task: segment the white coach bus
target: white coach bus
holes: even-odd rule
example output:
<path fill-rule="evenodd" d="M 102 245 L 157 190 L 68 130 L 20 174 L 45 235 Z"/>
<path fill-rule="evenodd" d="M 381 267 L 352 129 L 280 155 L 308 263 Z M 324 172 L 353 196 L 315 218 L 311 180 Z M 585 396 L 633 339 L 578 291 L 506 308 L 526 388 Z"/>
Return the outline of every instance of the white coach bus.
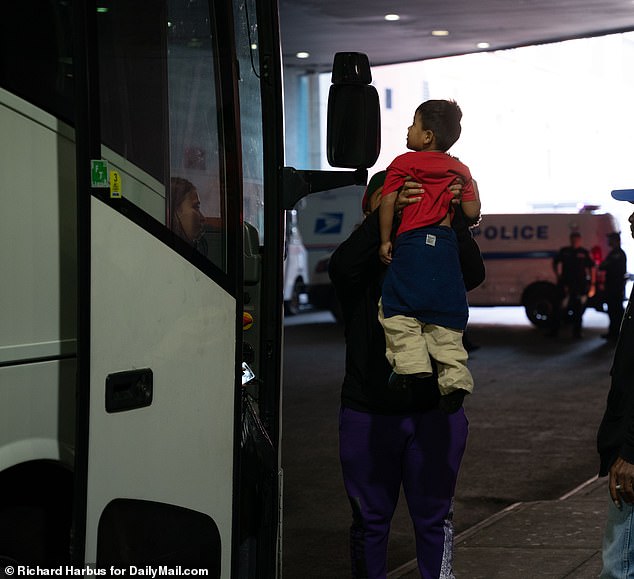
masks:
<path fill-rule="evenodd" d="M 50 567 L 57 565 L 95 566 L 95 570 L 146 565 L 201 570 L 209 577 L 277 577 L 280 568 L 279 515 L 281 486 L 279 476 L 284 212 L 311 191 L 363 182 L 378 153 L 378 97 L 371 86 L 367 58 L 354 53 L 335 58 L 328 151 L 331 164 L 355 171 L 305 172 L 283 167 L 281 68 L 276 0 L 24 0 L 3 5 L 0 44 L 0 171 L 2 177 L 0 319 L 0 564 Z"/>

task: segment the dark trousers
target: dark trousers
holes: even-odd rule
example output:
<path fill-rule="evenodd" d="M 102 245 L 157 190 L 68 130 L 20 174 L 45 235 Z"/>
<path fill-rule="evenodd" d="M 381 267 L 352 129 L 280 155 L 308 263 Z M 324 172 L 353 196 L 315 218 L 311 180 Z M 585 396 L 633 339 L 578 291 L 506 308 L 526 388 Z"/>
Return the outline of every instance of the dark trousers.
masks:
<path fill-rule="evenodd" d="M 581 333 L 582 323 L 582 317 L 585 310 L 585 303 L 586 297 L 576 293 L 571 293 L 568 302 L 568 311 L 570 316 L 573 329 L 573 334 L 578 335 Z"/>
<path fill-rule="evenodd" d="M 454 414 L 448 415 L 438 409 L 401 416 L 388 416 L 354 411 L 344 407 L 340 413 L 340 456 L 345 487 L 352 507 L 353 522 L 350 531 L 350 542 L 352 562 L 352 576 L 356 579 L 385 579 L 387 572 L 387 550 L 390 525 L 402 485 L 414 527 L 418 566 L 422 579 L 453 579 L 452 563 L 453 541 L 452 507 L 456 481 L 468 434 L 468 422 L 462 408 Z"/>
<path fill-rule="evenodd" d="M 609 324 L 608 335 L 612 338 L 617 338 L 619 333 L 621 322 L 624 314 L 623 299 L 622 294 L 617 296 L 606 296 L 606 302 L 609 319 Z"/>
<path fill-rule="evenodd" d="M 573 335 L 577 336 L 581 335 L 583 313 L 585 312 L 587 296 L 576 292 L 570 292 L 564 299 L 558 310 L 553 316 L 552 333 L 556 334 L 564 321 L 570 320 L 573 331 Z"/>

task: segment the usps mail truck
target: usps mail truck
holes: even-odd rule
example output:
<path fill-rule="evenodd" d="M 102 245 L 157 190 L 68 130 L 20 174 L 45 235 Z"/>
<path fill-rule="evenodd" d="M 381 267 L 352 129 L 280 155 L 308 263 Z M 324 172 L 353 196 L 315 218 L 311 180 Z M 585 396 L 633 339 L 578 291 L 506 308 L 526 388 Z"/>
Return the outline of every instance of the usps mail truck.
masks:
<path fill-rule="evenodd" d="M 308 295 L 307 291 L 309 279 L 308 256 L 299 228 L 298 217 L 298 211 L 294 209 L 286 212 L 285 256 L 283 273 L 284 277 L 283 283 L 284 309 L 285 315 L 297 315 L 308 303 Z"/>
<path fill-rule="evenodd" d="M 309 304 L 317 309 L 330 309 L 337 317 L 338 309 L 335 294 L 328 275 L 327 268 L 330 255 L 350 234 L 363 218 L 361 203 L 365 188 L 361 186 L 349 186 L 335 190 L 318 193 L 303 199 L 297 207 L 298 226 L 308 255 L 308 268 L 310 280 L 308 287 Z"/>
<path fill-rule="evenodd" d="M 575 231 L 581 234 L 582 244 L 590 253 L 596 264 L 600 263 L 609 251 L 606 234 L 620 230 L 615 219 L 610 213 L 599 213 L 592 208 L 576 213 L 552 213 L 496 214 L 484 215 L 478 227 L 473 230 L 474 236 L 480 247 L 486 266 L 486 278 L 483 284 L 467 294 L 470 306 L 524 306 L 528 319 L 538 327 L 548 326 L 558 302 L 558 294 L 553 266 L 553 259 L 561 247 L 569 245 L 569 235 Z M 598 276 L 599 290 L 602 279 Z M 599 299 L 597 306 L 602 306 Z"/>

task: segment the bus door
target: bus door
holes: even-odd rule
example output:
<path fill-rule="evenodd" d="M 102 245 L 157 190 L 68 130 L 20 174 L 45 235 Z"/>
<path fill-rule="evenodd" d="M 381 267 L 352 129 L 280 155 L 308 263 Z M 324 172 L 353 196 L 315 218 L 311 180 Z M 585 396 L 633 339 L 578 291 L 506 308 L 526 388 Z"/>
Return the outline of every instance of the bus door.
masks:
<path fill-rule="evenodd" d="M 109 0 L 105 2 L 75 2 L 76 14 L 77 154 L 79 266 L 78 424 L 73 558 L 75 562 L 130 574 L 130 567 L 162 566 L 168 575 L 182 568 L 205 569 L 210 577 L 231 577 L 236 567 L 236 480 L 238 468 L 242 358 L 242 290 L 243 258 L 241 145 L 239 126 L 235 45 L 230 3 L 196 0 Z"/>

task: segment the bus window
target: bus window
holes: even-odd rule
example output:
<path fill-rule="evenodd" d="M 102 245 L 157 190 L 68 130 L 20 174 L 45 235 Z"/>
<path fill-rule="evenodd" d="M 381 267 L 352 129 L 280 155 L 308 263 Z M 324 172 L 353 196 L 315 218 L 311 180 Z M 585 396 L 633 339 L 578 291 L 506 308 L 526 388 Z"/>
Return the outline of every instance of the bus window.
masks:
<path fill-rule="evenodd" d="M 194 244 L 219 267 L 226 271 L 226 257 L 225 220 L 226 210 L 225 187 L 220 154 L 217 96 L 214 65 L 214 45 L 210 29 L 209 7 L 204 2 L 186 3 L 170 0 L 168 11 L 168 59 L 170 158 L 171 207 L 169 212 L 170 226 L 179 236 Z M 189 192 L 183 198 L 183 187 L 187 189 L 189 184 Z M 196 193 L 192 193 L 191 187 L 195 188 Z"/>
<path fill-rule="evenodd" d="M 243 208 L 244 220 L 257 229 L 261 244 L 264 240 L 264 213 L 262 111 L 260 87 L 259 54 L 259 42 L 255 0 L 234 0 L 234 13 L 236 32 L 236 49 L 239 66 L 239 85 L 243 171 Z"/>
<path fill-rule="evenodd" d="M 99 12 L 99 37 L 102 140 L 105 146 L 102 155 L 122 173 L 123 195 L 195 248 L 220 268 L 226 272 L 226 209 L 224 168 L 219 140 L 219 109 L 215 65 L 216 53 L 208 2 L 168 0 L 149 10 L 143 0 L 108 1 L 107 9 Z"/>
<path fill-rule="evenodd" d="M 11 6 L 10 12 L 3 10 L 3 17 L 0 21 L 0 86 L 72 125 L 74 106 L 72 63 L 72 16 L 70 3 L 62 0 L 24 0 Z"/>
<path fill-rule="evenodd" d="M 148 11 L 141 0 L 124 1 L 119 0 L 110 3 L 98 12 L 100 96 L 101 104 L 101 134 L 103 143 L 118 155 L 164 185 L 166 174 L 166 125 L 165 63 L 163 47 L 165 43 L 166 14 L 160 3 Z M 164 205 L 164 200 L 156 204 L 150 204 L 149 200 L 131 199 L 152 215 L 162 220 L 164 212 L 156 209 Z M 141 18 L 134 17 L 141 14 Z"/>

